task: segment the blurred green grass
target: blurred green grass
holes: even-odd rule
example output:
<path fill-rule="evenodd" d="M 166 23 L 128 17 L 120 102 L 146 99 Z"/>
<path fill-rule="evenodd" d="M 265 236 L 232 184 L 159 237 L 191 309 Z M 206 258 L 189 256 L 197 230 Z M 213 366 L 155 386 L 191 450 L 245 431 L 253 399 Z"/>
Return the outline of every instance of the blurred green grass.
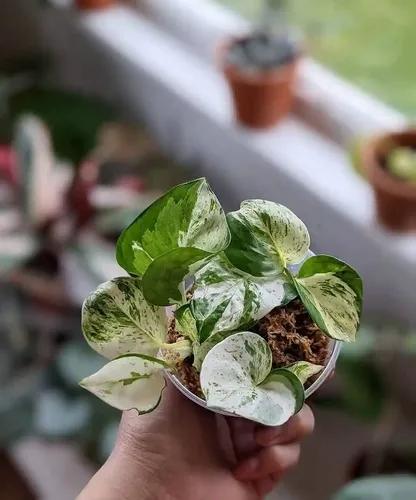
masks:
<path fill-rule="evenodd" d="M 412 117 L 416 117 L 416 0 L 288 0 L 290 16 L 294 24 L 302 30 L 306 40 L 306 50 L 321 62 L 370 93 Z M 218 0 L 222 3 L 240 12 L 252 20 L 257 20 L 263 0 Z"/>

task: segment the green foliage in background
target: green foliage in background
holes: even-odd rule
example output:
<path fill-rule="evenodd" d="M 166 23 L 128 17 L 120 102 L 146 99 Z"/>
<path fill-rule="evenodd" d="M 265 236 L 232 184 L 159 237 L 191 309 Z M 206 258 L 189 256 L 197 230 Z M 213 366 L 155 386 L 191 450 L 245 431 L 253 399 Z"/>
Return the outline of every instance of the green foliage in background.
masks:
<path fill-rule="evenodd" d="M 24 113 L 31 113 L 41 118 L 50 130 L 52 138 L 54 150 L 59 158 L 70 160 L 76 164 L 83 160 L 96 144 L 96 134 L 102 124 L 109 121 L 114 117 L 111 109 L 98 100 L 90 97 L 51 88 L 34 87 L 17 92 L 9 97 L 9 113 L 12 124 L 18 116 Z"/>
<path fill-rule="evenodd" d="M 352 344 L 345 344 L 337 363 L 336 372 L 337 389 L 334 394 L 319 396 L 319 402 L 326 407 L 339 409 L 365 422 L 376 423 L 383 415 L 388 405 L 395 396 L 394 391 L 389 382 L 392 367 L 399 366 L 401 360 L 413 359 L 416 354 L 416 334 L 414 330 L 395 325 L 371 323 L 367 322 L 361 326 L 357 341 Z"/>
<path fill-rule="evenodd" d="M 388 103 L 413 116 L 416 114 L 416 67 L 414 63 L 414 49 L 416 42 L 416 3 L 412 0 L 380 0 L 376 2 L 367 0 L 350 0 L 346 1 L 334 0 L 289 0 L 287 3 L 293 24 L 302 30 L 306 39 L 306 50 L 320 61 L 349 80 Z M 218 0 L 240 12 L 252 20 L 259 21 L 264 0 Z"/>

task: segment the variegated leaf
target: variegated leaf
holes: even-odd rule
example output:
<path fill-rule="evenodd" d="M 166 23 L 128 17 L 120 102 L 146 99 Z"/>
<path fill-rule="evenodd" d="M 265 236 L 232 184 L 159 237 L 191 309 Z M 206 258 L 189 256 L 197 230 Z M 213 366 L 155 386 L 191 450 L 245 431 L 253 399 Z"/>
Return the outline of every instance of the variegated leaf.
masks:
<path fill-rule="evenodd" d="M 347 264 L 331 256 L 320 255 L 309 258 L 304 263 L 294 281 L 301 299 L 315 323 L 326 333 L 331 337 L 343 341 L 349 342 L 354 340 L 359 326 L 362 304 L 362 281 L 357 272 Z"/>
<path fill-rule="evenodd" d="M 309 378 L 318 373 L 321 372 L 324 367 L 322 365 L 318 365 L 308 362 L 304 361 L 300 361 L 295 363 L 285 368 L 295 374 L 302 383 L 305 384 Z"/>
<path fill-rule="evenodd" d="M 299 386 L 304 390 L 299 380 L 295 390 L 292 381 L 298 379 L 292 374 L 286 376 L 280 373 L 276 375 L 270 374 L 272 363 L 272 356 L 269 346 L 261 336 L 251 332 L 241 332 L 232 335 L 215 345 L 208 353 L 203 361 L 200 377 L 202 390 L 206 398 L 207 405 L 211 408 L 229 412 L 266 425 L 280 425 L 287 421 L 298 409 Z"/>
<path fill-rule="evenodd" d="M 185 305 L 177 309 L 174 314 L 175 318 L 176 330 L 183 336 L 190 339 L 194 342 L 198 339 L 198 334 L 195 320 L 190 309 L 190 304 L 185 304 Z"/>
<path fill-rule="evenodd" d="M 174 366 L 181 362 L 192 354 L 192 345 L 190 339 L 183 339 L 170 344 L 168 343 L 164 343 L 159 352 L 159 357 L 163 359 L 169 366 Z"/>
<path fill-rule="evenodd" d="M 82 380 L 80 385 L 110 405 L 121 410 L 136 409 L 140 414 L 152 411 L 160 402 L 162 391 L 165 386 L 163 371 L 166 366 L 164 362 L 158 359 L 143 355 L 131 354 L 114 359 L 108 363 L 96 373 Z"/>
<path fill-rule="evenodd" d="M 185 292 L 184 281 L 203 265 L 206 261 L 215 255 L 197 248 L 178 248 L 167 253 L 159 257 L 152 262 L 148 268 L 142 279 L 143 292 L 147 301 L 156 305 L 164 305 L 183 304 L 185 301 Z"/>
<path fill-rule="evenodd" d="M 296 215 L 287 208 L 279 204 L 263 200 L 247 200 L 242 203 L 240 209 L 227 215 L 227 219 L 231 233 L 231 242 L 225 252 L 231 263 L 240 269 L 255 276 L 271 276 L 280 274 L 284 268 L 291 264 L 301 261 L 309 249 L 310 239 L 306 226 Z"/>
<path fill-rule="evenodd" d="M 230 332 L 218 332 L 211 335 L 201 344 L 198 342 L 194 342 L 193 347 L 194 360 L 193 365 L 198 371 L 201 371 L 202 363 L 209 351 L 217 344 L 226 338 L 233 334 Z"/>
<path fill-rule="evenodd" d="M 228 245 L 230 236 L 224 213 L 218 200 L 205 179 L 198 179 L 174 187 L 151 205 L 134 220 L 122 233 L 117 243 L 117 259 L 120 265 L 131 274 L 143 275 L 151 263 L 159 257 L 177 248 L 191 248 L 198 249 L 214 254 L 222 250 Z"/>
<path fill-rule="evenodd" d="M 156 355 L 160 347 L 165 341 L 167 330 L 167 321 L 165 312 L 163 308 L 153 306 L 147 303 L 140 288 L 140 282 L 139 278 L 119 277 L 100 285 L 85 301 L 82 310 L 82 328 L 86 339 L 92 348 L 105 357 L 111 359 L 119 355 L 133 352 L 143 354 Z"/>
<path fill-rule="evenodd" d="M 300 411 L 303 406 L 305 399 L 305 392 L 301 380 L 291 371 L 285 368 L 277 368 L 272 370 L 266 378 L 260 385 L 261 389 L 271 392 L 286 394 L 292 394 L 284 399 L 279 400 L 282 411 L 280 418 L 285 421 L 293 415 Z M 292 400 L 291 396 L 295 399 L 293 408 L 292 404 Z"/>
<path fill-rule="evenodd" d="M 194 316 L 199 334 L 199 339 L 202 344 L 213 333 L 232 331 L 244 326 L 249 326 L 270 312 L 273 308 L 288 302 L 296 296 L 296 291 L 287 277 L 283 274 L 270 278 L 257 278 L 242 272 L 231 265 L 225 257 L 219 255 L 196 273 L 193 297 L 191 304 L 191 309 Z"/>

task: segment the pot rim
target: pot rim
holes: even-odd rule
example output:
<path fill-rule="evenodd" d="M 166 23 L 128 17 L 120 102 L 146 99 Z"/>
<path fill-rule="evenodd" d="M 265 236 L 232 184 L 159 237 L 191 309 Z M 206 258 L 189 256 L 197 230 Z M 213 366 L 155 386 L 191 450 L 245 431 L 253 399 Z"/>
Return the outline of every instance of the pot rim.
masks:
<path fill-rule="evenodd" d="M 399 179 L 395 177 L 382 167 L 379 160 L 379 154 L 387 153 L 392 149 L 389 144 L 408 146 L 414 146 L 416 149 L 416 128 L 405 128 L 399 131 L 376 135 L 365 143 L 362 148 L 361 153 L 364 168 L 370 181 L 374 188 L 400 198 L 416 202 L 416 185 Z"/>
<path fill-rule="evenodd" d="M 274 84 L 288 78 L 288 76 L 297 66 L 302 56 L 302 51 L 299 46 L 293 59 L 286 63 L 267 70 L 244 71 L 237 66 L 226 61 L 226 54 L 232 45 L 250 36 L 250 31 L 249 33 L 237 36 L 230 36 L 220 42 L 215 49 L 217 64 L 230 79 L 242 81 L 249 81 L 255 84 L 259 84 L 264 85 L 265 83 Z"/>

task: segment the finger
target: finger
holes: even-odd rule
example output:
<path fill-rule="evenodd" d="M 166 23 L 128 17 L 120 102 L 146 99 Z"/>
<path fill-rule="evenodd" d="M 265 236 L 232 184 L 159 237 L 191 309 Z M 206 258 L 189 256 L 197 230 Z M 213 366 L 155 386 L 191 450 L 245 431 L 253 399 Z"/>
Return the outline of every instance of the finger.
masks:
<path fill-rule="evenodd" d="M 266 477 L 270 474 L 276 474 L 280 476 L 289 469 L 297 464 L 300 456 L 300 446 L 297 442 L 282 446 L 273 446 L 263 449 L 257 454 L 244 461 L 234 470 L 234 474 L 237 479 L 248 481 Z"/>
<path fill-rule="evenodd" d="M 260 479 L 253 482 L 258 495 L 261 499 L 271 492 L 272 492 L 276 485 L 280 476 L 276 474 L 272 474 L 264 478 Z"/>
<path fill-rule="evenodd" d="M 315 422 L 313 413 L 309 406 L 305 405 L 299 413 L 294 416 L 284 425 L 277 427 L 267 427 L 263 426 L 256 429 L 255 435 L 255 439 L 258 445 L 263 446 L 270 446 L 280 444 L 287 444 L 293 442 L 300 441 L 313 432 Z"/>
<path fill-rule="evenodd" d="M 240 461 L 254 455 L 255 453 L 259 451 L 259 447 L 254 438 L 254 434 L 256 426 L 254 422 L 243 418 L 229 417 L 228 423 L 235 454 L 237 460 Z"/>

